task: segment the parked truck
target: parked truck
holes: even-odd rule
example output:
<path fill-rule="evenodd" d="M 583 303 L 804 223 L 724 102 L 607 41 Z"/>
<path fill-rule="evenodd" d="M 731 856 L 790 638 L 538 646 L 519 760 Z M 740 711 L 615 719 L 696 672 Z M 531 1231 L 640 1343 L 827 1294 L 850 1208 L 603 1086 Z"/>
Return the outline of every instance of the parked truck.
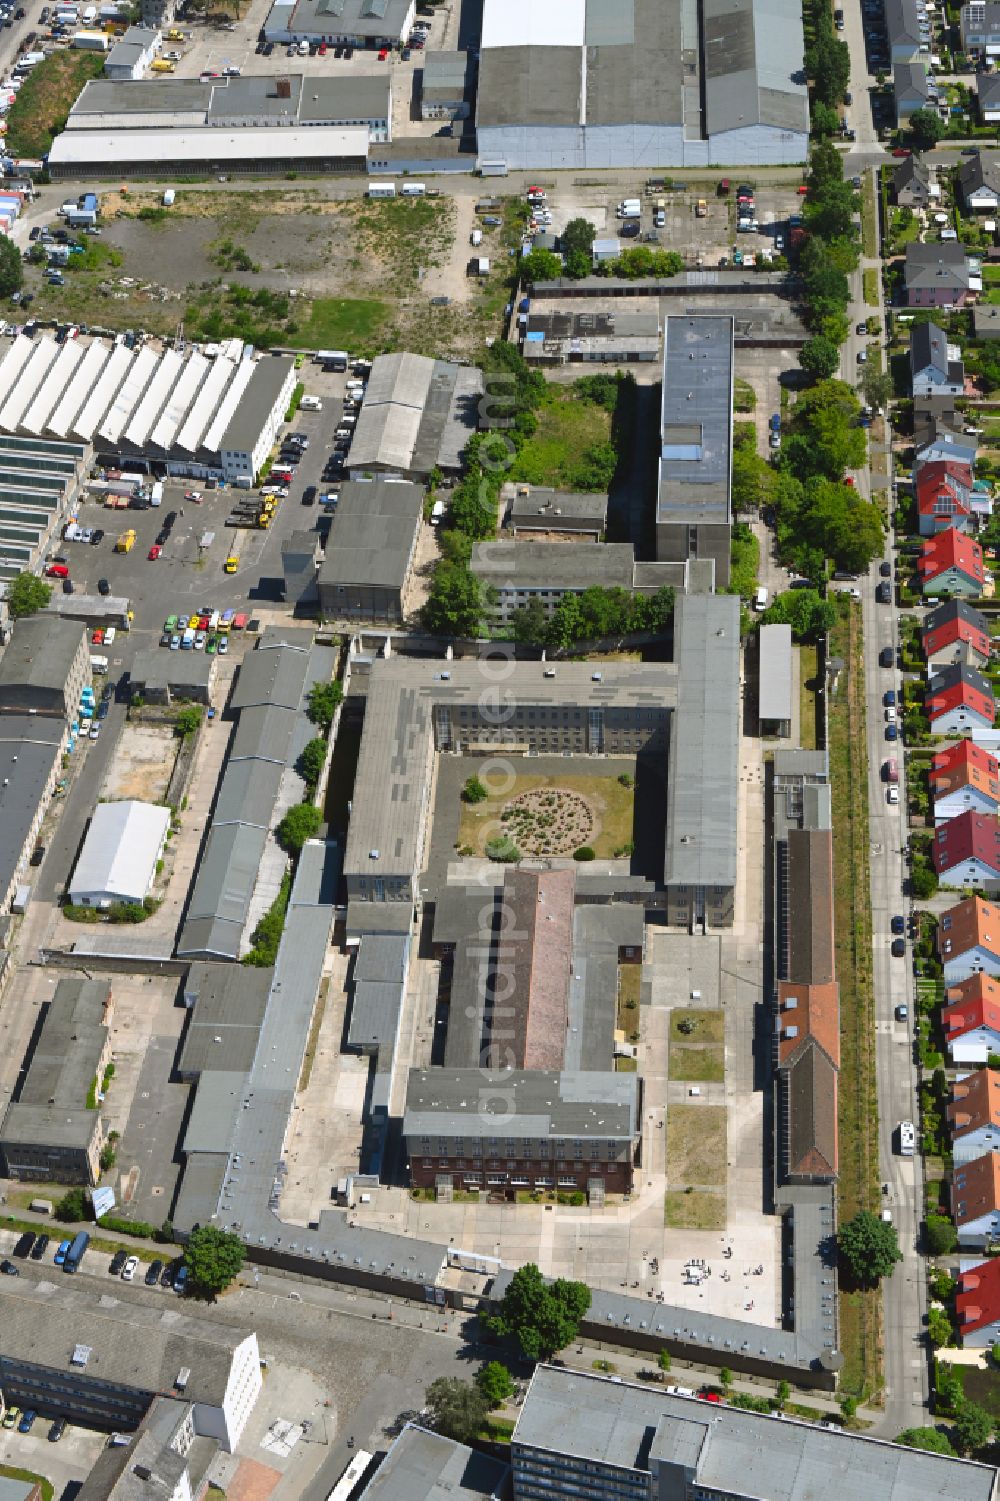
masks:
<path fill-rule="evenodd" d="M 126 554 L 130 552 L 135 545 L 136 537 L 136 533 L 132 528 L 119 535 L 115 545 L 115 552 L 122 554 Z"/>

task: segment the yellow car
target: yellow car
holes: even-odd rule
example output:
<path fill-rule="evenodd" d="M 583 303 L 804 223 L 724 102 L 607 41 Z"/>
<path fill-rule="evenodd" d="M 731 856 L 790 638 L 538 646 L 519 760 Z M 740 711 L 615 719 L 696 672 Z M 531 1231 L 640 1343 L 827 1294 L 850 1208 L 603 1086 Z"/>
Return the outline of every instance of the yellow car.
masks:
<path fill-rule="evenodd" d="M 199 626 L 200 615 L 195 614 L 190 617 L 187 624 L 189 629 L 197 630 Z"/>
<path fill-rule="evenodd" d="M 176 70 L 173 62 L 162 59 L 157 59 L 151 65 L 151 70 L 160 73 L 174 73 Z"/>
<path fill-rule="evenodd" d="M 228 556 L 224 565 L 224 571 L 228 574 L 235 574 L 238 566 L 238 557 L 234 555 Z"/>
<path fill-rule="evenodd" d="M 182 31 L 175 29 L 170 29 L 167 33 L 167 39 L 171 41 L 182 41 L 186 40 L 186 35 Z"/>

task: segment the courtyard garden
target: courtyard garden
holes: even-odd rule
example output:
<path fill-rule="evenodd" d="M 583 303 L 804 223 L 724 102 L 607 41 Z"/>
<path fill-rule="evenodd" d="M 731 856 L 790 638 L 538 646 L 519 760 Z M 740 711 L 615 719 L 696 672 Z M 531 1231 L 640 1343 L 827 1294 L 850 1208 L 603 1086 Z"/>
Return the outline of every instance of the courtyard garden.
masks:
<path fill-rule="evenodd" d="M 500 839 L 526 857 L 552 856 L 570 857 L 585 850 L 593 853 L 582 858 L 626 858 L 632 854 L 634 804 L 634 784 L 632 776 L 555 776 L 517 774 L 503 796 L 486 796 L 474 802 L 464 793 L 457 845 L 461 854 L 481 857 Z"/>

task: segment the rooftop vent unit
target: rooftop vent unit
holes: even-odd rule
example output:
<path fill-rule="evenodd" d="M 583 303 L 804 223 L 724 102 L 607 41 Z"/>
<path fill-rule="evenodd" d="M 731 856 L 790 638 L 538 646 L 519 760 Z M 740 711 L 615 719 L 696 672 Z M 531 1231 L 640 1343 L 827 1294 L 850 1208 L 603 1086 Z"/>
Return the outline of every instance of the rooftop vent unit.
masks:
<path fill-rule="evenodd" d="M 190 1380 L 191 1374 L 190 1368 L 182 1367 L 179 1371 L 175 1379 L 174 1386 L 177 1391 L 182 1392 L 185 1390 Z"/>
<path fill-rule="evenodd" d="M 76 1344 L 71 1358 L 71 1365 L 78 1368 L 86 1368 L 92 1351 L 92 1347 L 82 1344 Z"/>

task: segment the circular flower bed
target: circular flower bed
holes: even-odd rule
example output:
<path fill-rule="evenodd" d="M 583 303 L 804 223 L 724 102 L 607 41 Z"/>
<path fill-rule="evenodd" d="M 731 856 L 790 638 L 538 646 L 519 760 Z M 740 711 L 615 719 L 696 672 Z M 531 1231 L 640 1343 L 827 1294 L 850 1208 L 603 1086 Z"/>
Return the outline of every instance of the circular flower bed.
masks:
<path fill-rule="evenodd" d="M 571 855 L 578 847 L 590 843 L 597 828 L 597 821 L 589 801 L 579 793 L 561 788 L 541 787 L 521 793 L 506 804 L 500 814 L 505 831 L 523 853 L 529 855 Z"/>

